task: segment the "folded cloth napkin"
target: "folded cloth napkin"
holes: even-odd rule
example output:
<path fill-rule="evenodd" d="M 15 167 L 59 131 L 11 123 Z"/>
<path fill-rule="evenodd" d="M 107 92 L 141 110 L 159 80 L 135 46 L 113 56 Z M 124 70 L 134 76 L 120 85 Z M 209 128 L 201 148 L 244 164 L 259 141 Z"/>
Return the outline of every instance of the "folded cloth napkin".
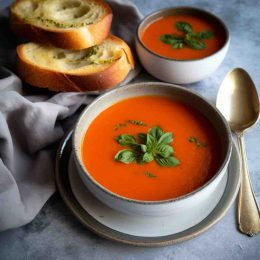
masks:
<path fill-rule="evenodd" d="M 57 144 L 64 134 L 63 123 L 72 118 L 78 110 L 81 105 L 87 105 L 92 101 L 94 97 L 85 93 L 60 93 L 55 95 L 47 94 L 42 95 L 38 94 L 25 94 L 20 79 L 9 70 L 0 67 L 0 231 L 21 226 L 31 221 L 37 214 L 47 200 L 55 192 L 53 165 Z M 108 2 L 113 10 L 114 18 L 112 28 L 112 33 L 121 37 L 131 44 L 136 26 L 142 15 L 130 1 L 120 0 L 110 0 Z M 0 61 L 3 65 L 7 64 L 10 65 L 7 54 L 13 55 L 14 49 L 9 47 L 15 44 L 7 44 L 7 41 L 0 41 Z M 1 29 L 0 38 L 4 40 L 6 34 L 10 35 L 6 26 L 6 18 L 0 16 Z M 126 79 L 129 81 L 137 75 L 137 70 Z"/>

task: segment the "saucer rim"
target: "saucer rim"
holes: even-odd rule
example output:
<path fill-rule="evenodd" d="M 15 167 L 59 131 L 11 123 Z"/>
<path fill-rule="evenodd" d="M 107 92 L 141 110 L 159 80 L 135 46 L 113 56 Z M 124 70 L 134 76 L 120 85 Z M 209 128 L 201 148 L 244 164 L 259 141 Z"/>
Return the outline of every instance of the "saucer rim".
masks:
<path fill-rule="evenodd" d="M 104 238 L 126 244 L 145 247 L 154 247 L 165 246 L 174 244 L 189 240 L 203 233 L 218 222 L 219 220 L 223 218 L 226 213 L 231 206 L 237 195 L 240 184 L 240 176 L 239 172 L 233 174 L 237 177 L 232 184 L 234 189 L 226 189 L 230 186 L 231 182 L 228 181 L 222 197 L 213 211 L 201 222 L 196 225 L 181 232 L 165 236 L 151 237 L 144 237 L 131 235 L 114 230 L 102 224 L 88 213 L 79 203 L 72 191 L 69 179 L 69 170 L 68 172 L 69 159 L 72 149 L 72 136 L 73 130 L 70 130 L 64 137 L 59 146 L 56 157 L 55 166 L 55 179 L 57 188 L 63 200 L 75 217 L 87 228 L 94 233 Z M 233 141 L 233 145 L 236 149 L 233 149 L 232 153 L 236 151 L 238 157 L 236 144 Z M 208 223 L 203 224 L 204 221 L 211 218 Z M 240 169 L 240 162 L 236 162 L 239 164 L 237 169 Z M 228 198 L 222 199 L 228 193 Z M 216 207 L 222 207 L 219 209 Z M 186 234 L 189 230 L 190 232 Z"/>

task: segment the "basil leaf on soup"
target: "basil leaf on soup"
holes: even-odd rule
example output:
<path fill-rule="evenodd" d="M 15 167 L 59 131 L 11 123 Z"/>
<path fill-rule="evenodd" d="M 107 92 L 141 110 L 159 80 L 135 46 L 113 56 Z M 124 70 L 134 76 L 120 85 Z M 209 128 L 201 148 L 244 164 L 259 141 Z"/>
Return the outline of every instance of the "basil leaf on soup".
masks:
<path fill-rule="evenodd" d="M 147 152 L 152 152 L 153 148 L 156 146 L 157 142 L 156 138 L 151 134 L 148 133 L 147 136 L 146 146 L 147 148 Z"/>
<path fill-rule="evenodd" d="M 197 35 L 196 37 L 201 40 L 204 39 L 208 39 L 214 36 L 214 33 L 213 32 L 204 30 L 205 31 L 200 31 Z"/>
<path fill-rule="evenodd" d="M 126 134 L 123 134 L 119 135 L 115 138 L 117 142 L 121 145 L 126 146 L 130 146 L 134 144 L 136 144 L 136 140 L 132 135 Z"/>
<path fill-rule="evenodd" d="M 146 153 L 148 152 L 144 153 L 142 157 L 142 161 L 146 163 L 149 162 L 153 161 L 154 159 L 153 155 L 150 153 Z"/>
<path fill-rule="evenodd" d="M 155 152 L 158 156 L 159 155 L 164 158 L 170 157 L 173 153 L 173 149 L 170 145 L 160 144 L 162 145 L 158 145 L 155 150 Z"/>
<path fill-rule="evenodd" d="M 159 126 L 156 126 L 152 127 L 150 130 L 149 128 L 148 134 L 152 135 L 153 136 L 158 140 L 164 133 L 164 132 Z"/>
<path fill-rule="evenodd" d="M 190 48 L 198 50 L 205 49 L 206 45 L 204 42 L 197 40 L 193 38 L 189 39 L 185 39 L 185 42 Z"/>
<path fill-rule="evenodd" d="M 184 32 L 185 33 L 191 33 L 193 32 L 192 27 L 189 23 L 185 22 L 177 22 L 176 24 L 176 28 L 180 31 Z"/>
<path fill-rule="evenodd" d="M 182 43 L 183 41 L 182 37 L 171 34 L 164 34 L 166 35 L 161 35 L 160 38 L 161 41 L 167 44 L 172 45 Z"/>
<path fill-rule="evenodd" d="M 167 167 L 176 166 L 180 164 L 180 161 L 176 158 L 172 156 L 167 158 L 162 158 L 156 157 L 155 160 L 157 163 L 159 165 L 163 167 Z"/>
<path fill-rule="evenodd" d="M 169 133 L 165 133 L 159 138 L 158 143 L 159 144 L 169 144 L 173 141 L 173 137 L 172 133 L 168 132 Z"/>
<path fill-rule="evenodd" d="M 128 164 L 135 161 L 137 157 L 137 155 L 134 151 L 125 149 L 126 150 L 121 150 L 116 154 L 114 158 L 116 158 L 114 159 L 123 163 Z"/>

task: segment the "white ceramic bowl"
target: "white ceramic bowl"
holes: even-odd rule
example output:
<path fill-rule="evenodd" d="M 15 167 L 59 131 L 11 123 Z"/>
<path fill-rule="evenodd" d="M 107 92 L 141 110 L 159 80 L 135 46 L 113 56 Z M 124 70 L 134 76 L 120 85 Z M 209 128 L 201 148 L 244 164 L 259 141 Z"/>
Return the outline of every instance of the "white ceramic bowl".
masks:
<path fill-rule="evenodd" d="M 86 108 L 80 116 L 73 134 L 73 154 L 76 166 L 80 176 L 87 188 L 103 203 L 116 210 L 130 214 L 140 215 L 155 216 L 173 215 L 173 221 L 175 217 L 185 216 L 185 214 L 193 214 L 196 221 L 200 221 L 208 215 L 214 208 L 219 201 L 225 189 L 227 177 L 226 171 L 229 161 L 231 153 L 231 135 L 230 130 L 226 122 L 218 110 L 200 96 L 186 89 L 167 83 L 148 82 L 146 83 L 140 83 L 132 84 L 112 90 L 104 94 L 98 98 Z M 186 195 L 173 199 L 158 201 L 142 201 L 125 198 L 108 190 L 97 182 L 86 169 L 83 164 L 81 156 L 81 148 L 82 140 L 90 124 L 97 116 L 101 112 L 113 104 L 117 102 L 130 97 L 142 96 L 144 95 L 154 95 L 167 96 L 191 105 L 198 110 L 210 120 L 219 135 L 222 154 L 221 153 L 222 162 L 219 170 L 210 181 L 198 189 Z M 190 223 L 190 225 L 198 223 Z"/>
<path fill-rule="evenodd" d="M 171 8 L 168 8 L 157 11 L 149 15 L 142 20 L 137 29 L 135 40 L 137 54 L 138 54 L 140 61 L 147 72 L 159 79 L 166 82 L 181 84 L 187 84 L 199 81 L 207 77 L 217 69 L 223 60 L 228 50 L 230 39 L 228 30 L 222 20 L 210 13 L 201 9 L 190 7 L 175 7 Z M 180 60 L 171 59 L 160 55 L 147 48 L 141 39 L 142 32 L 146 27 L 147 25 L 161 17 L 166 16 L 173 15 L 175 14 L 189 14 L 198 16 L 207 19 L 216 25 L 217 28 L 223 32 L 224 43 L 221 49 L 209 56 L 200 59 Z"/>

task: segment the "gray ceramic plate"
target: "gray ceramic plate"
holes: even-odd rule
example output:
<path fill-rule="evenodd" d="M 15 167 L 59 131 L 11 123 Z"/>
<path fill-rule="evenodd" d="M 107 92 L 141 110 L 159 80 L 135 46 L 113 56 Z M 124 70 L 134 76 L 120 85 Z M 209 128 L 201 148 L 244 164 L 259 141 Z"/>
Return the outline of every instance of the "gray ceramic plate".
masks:
<path fill-rule="evenodd" d="M 71 142 L 72 132 L 69 132 L 63 140 L 57 153 L 56 166 L 56 170 L 55 174 L 57 187 L 63 199 L 71 211 L 82 224 L 95 233 L 101 236 L 118 242 L 139 246 L 153 247 L 154 246 L 164 246 L 184 241 L 197 236 L 204 232 L 221 219 L 230 207 L 236 196 L 239 188 L 240 179 L 239 174 L 240 165 L 239 164 L 239 158 L 236 146 L 233 144 L 233 150 L 228 171 L 228 178 L 226 187 L 223 195 L 217 206 L 215 208 L 202 222 L 186 230 L 175 234 L 164 236 L 151 237 L 135 236 L 120 232 L 110 228 L 102 224 L 94 218 L 79 204 L 72 191 L 69 179 L 69 173 L 68 168 L 71 151 Z"/>

